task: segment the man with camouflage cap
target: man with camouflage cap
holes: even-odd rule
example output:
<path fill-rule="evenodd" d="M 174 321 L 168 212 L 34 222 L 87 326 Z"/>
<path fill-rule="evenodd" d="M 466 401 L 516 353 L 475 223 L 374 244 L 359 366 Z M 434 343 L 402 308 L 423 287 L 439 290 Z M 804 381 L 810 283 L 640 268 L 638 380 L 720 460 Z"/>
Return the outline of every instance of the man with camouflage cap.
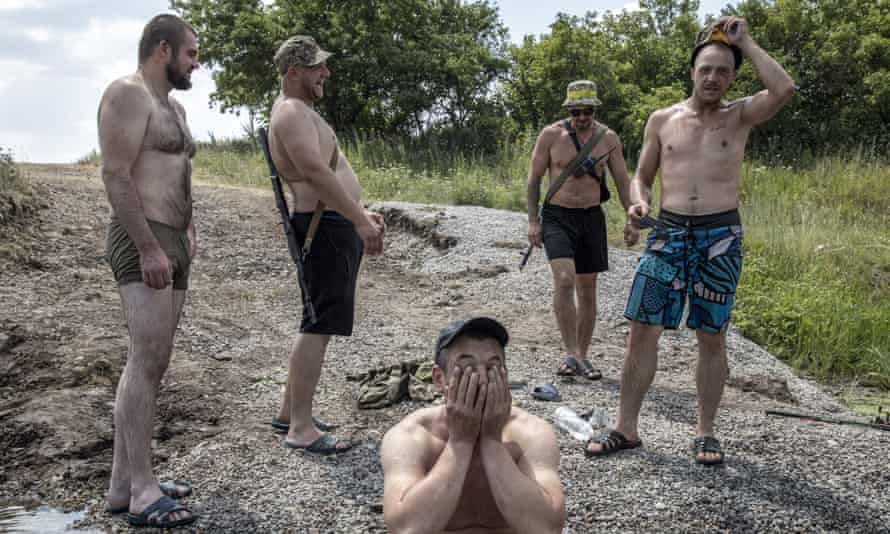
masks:
<path fill-rule="evenodd" d="M 594 119 L 595 108 L 601 105 L 594 81 L 579 80 L 569 83 L 563 106 L 571 115 L 544 128 L 538 137 L 531 159 L 527 190 L 528 238 L 532 246 L 544 246 L 551 269 L 554 283 L 553 308 L 567 355 L 557 371 L 559 375 L 579 375 L 591 380 L 600 379 L 601 373 L 593 367 L 587 356 L 596 320 L 596 283 L 598 273 L 608 270 L 608 258 L 605 215 L 600 204 L 610 198 L 606 180 L 606 165 L 614 178 L 622 204 L 626 208 L 630 205 L 628 173 L 619 136 L 603 124 Z M 539 219 L 538 208 L 541 177 L 549 172 L 549 187 Z M 584 157 L 572 168 L 571 163 L 577 158 Z"/>
<path fill-rule="evenodd" d="M 287 182 L 294 199 L 292 219 L 301 247 L 306 238 L 314 212 L 318 210 L 320 215 L 317 231 L 304 265 L 307 293 L 304 297 L 312 302 L 316 312 L 314 321 L 305 308 L 299 334 L 289 360 L 288 380 L 278 416 L 271 424 L 288 432 L 283 445 L 321 454 L 341 453 L 352 445 L 323 431 L 333 428 L 312 417 L 312 403 L 327 345 L 332 335 L 348 336 L 352 334 L 356 281 L 363 252 L 378 254 L 382 252 L 385 225 L 380 215 L 366 211 L 360 201 L 361 191 L 357 177 L 339 149 L 334 131 L 313 108 L 313 104 L 323 97 L 325 81 L 331 76 L 325 61 L 332 55 L 325 51 L 309 36 L 299 35 L 286 39 L 273 58 L 281 77 L 281 92 L 273 106 L 270 118 L 270 151 L 281 178 Z"/>
<path fill-rule="evenodd" d="M 724 16 L 701 32 L 691 55 L 692 97 L 652 113 L 645 128 L 642 151 L 631 189 L 633 204 L 628 211 L 627 244 L 637 242 L 641 218 L 649 213 L 653 183 L 661 167 L 660 211 L 655 228 L 648 236 L 646 250 L 637 267 L 624 315 L 632 322 L 620 390 L 620 404 L 615 427 L 588 445 L 586 453 L 595 457 L 641 446 L 636 426 L 642 401 L 653 379 L 657 365 L 657 346 L 662 330 L 678 328 L 687 298 L 689 302 L 687 327 L 695 330 L 699 349 L 696 377 L 698 393 L 698 423 L 693 444 L 695 462 L 709 465 L 723 463 L 724 454 L 713 427 L 728 370 L 725 335 L 742 266 L 742 230 L 738 208 L 739 175 L 746 142 L 753 127 L 772 118 L 794 95 L 794 80 L 750 37 L 745 19 Z M 756 94 L 730 102 L 723 101 L 745 54 L 766 88 Z"/>

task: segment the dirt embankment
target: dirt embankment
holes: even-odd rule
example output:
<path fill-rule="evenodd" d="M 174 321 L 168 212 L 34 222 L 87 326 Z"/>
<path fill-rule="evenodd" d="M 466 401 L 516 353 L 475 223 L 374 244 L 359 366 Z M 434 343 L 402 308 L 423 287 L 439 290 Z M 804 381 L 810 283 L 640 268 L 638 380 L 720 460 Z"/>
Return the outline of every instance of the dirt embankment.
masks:
<path fill-rule="evenodd" d="M 507 362 L 513 380 L 553 381 L 561 350 L 551 312 L 549 272 L 538 251 L 521 274 L 516 268 L 525 230 L 522 215 L 468 207 L 379 205 L 392 225 L 384 257 L 366 260 L 361 277 L 355 336 L 332 342 L 321 380 L 315 411 L 342 426 L 338 432 L 360 444 L 344 457 L 323 459 L 284 449 L 266 422 L 274 415 L 286 374 L 284 365 L 297 325 L 299 300 L 293 270 L 268 192 L 201 185 L 196 190 L 199 251 L 172 364 L 161 387 L 153 460 L 159 476 L 191 480 L 197 490 L 187 504 L 201 515 L 195 532 L 383 532 L 381 511 L 382 475 L 377 458 L 381 435 L 401 417 L 422 405 L 411 402 L 372 412 L 355 410 L 355 385 L 344 377 L 375 366 L 428 357 L 436 331 L 449 319 L 477 312 L 497 316 L 512 330 Z M 764 418 L 763 409 L 799 403 L 814 411 L 844 412 L 818 385 L 799 378 L 763 350 L 732 332 L 729 338 L 732 369 L 718 426 L 730 459 L 724 469 L 696 467 L 688 450 L 695 421 L 694 338 L 681 331 L 662 338 L 658 375 L 640 417 L 644 449 L 594 462 L 583 457 L 580 443 L 560 434 L 561 468 L 568 508 L 567 532 L 686 531 L 833 531 L 886 532 L 890 519 L 885 470 L 875 464 L 890 447 L 890 433 Z M 125 360 L 127 337 L 111 275 L 103 259 L 106 200 L 94 169 L 64 166 L 26 166 L 26 173 L 47 206 L 21 226 L 3 228 L 3 246 L 14 244 L 21 253 L 0 255 L 0 502 L 30 505 L 43 502 L 71 509 L 89 507 L 88 526 L 126 532 L 123 521 L 102 515 L 102 497 L 111 465 L 113 392 Z M 599 405 L 614 414 L 627 325 L 620 315 L 636 255 L 613 249 L 610 272 L 599 281 L 600 321 L 591 351 L 604 374 L 602 382 L 557 382 L 566 404 L 579 410 Z M 558 405 L 538 402 L 518 390 L 517 404 L 548 419 Z"/>

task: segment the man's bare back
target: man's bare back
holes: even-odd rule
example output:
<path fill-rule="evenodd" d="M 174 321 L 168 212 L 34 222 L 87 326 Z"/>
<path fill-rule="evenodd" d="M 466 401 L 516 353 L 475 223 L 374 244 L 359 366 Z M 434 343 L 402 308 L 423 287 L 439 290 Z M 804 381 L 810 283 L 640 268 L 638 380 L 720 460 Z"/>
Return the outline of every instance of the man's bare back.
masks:
<path fill-rule="evenodd" d="M 297 98 L 279 97 L 273 107 L 272 115 L 270 147 L 274 160 L 281 163 L 277 168 L 288 184 L 295 200 L 293 208 L 295 212 L 310 212 L 314 210 L 319 198 L 313 187 L 308 184 L 286 153 L 279 139 L 280 121 L 296 121 L 303 135 L 317 137 L 317 144 L 320 154 L 324 161 L 331 162 L 335 151 L 337 155 L 335 174 L 342 188 L 353 201 L 358 202 L 361 196 L 361 191 L 358 179 L 348 161 L 339 149 L 335 134 L 332 129 L 315 110 Z"/>
<path fill-rule="evenodd" d="M 147 111 L 145 135 L 138 153 L 130 169 L 130 177 L 140 199 L 145 218 L 183 230 L 187 229 L 191 221 L 193 204 L 191 181 L 191 159 L 195 153 L 195 146 L 187 124 L 183 107 L 172 97 L 153 95 L 139 72 L 118 79 L 112 83 L 103 96 L 99 106 L 98 119 L 100 126 L 107 106 L 122 103 L 140 108 Z M 139 119 L 140 114 L 132 114 L 123 120 Z M 103 166 L 113 165 L 113 161 L 106 158 Z M 112 219 L 118 219 L 117 215 L 112 209 Z M 125 125 L 120 125 L 120 131 L 126 130 Z"/>
<path fill-rule="evenodd" d="M 661 207 L 671 212 L 690 215 L 700 215 L 724 212 L 738 208 L 739 173 L 745 147 L 752 125 L 741 123 L 742 100 L 719 106 L 710 112 L 699 112 L 685 101 L 655 112 L 650 120 L 657 135 L 662 175 Z"/>

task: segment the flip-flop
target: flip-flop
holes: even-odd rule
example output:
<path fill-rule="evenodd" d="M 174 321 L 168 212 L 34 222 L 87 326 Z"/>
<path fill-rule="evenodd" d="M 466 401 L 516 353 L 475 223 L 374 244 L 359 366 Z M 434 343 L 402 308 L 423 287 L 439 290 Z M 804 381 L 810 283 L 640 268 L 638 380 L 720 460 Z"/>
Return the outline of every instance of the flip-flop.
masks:
<path fill-rule="evenodd" d="M 323 432 L 331 431 L 339 428 L 339 425 L 325 422 L 313 416 L 312 418 L 313 422 L 318 429 Z M 289 432 L 289 424 L 275 418 L 269 423 L 277 432 Z"/>
<path fill-rule="evenodd" d="M 136 527 L 152 527 L 164 529 L 190 524 L 196 520 L 198 517 L 187 508 L 177 503 L 171 498 L 164 495 L 147 507 L 139 514 L 128 513 L 127 520 L 130 525 Z M 174 512 L 187 511 L 190 515 L 186 518 L 174 520 L 167 520 Z"/>
<path fill-rule="evenodd" d="M 554 385 L 550 383 L 545 383 L 536 385 L 529 390 L 529 393 L 533 398 L 545 401 L 561 401 L 561 395 Z"/>
<path fill-rule="evenodd" d="M 172 480 L 159 483 L 159 487 L 164 495 L 175 500 L 185 498 L 191 495 L 193 491 L 190 483 L 178 480 Z M 129 505 L 118 508 L 105 508 L 105 512 L 111 515 L 116 515 L 128 512 L 129 510 Z M 180 493 L 178 490 L 179 487 L 184 487 L 185 491 Z"/>
<path fill-rule="evenodd" d="M 336 454 L 345 452 L 352 448 L 353 444 L 349 442 L 341 440 L 333 435 L 325 433 L 321 435 L 318 439 L 307 445 L 298 445 L 290 443 L 285 439 L 283 442 L 285 447 L 293 449 L 298 449 L 317 454 L 326 455 Z M 346 447 L 337 447 L 342 444 L 346 444 Z"/>

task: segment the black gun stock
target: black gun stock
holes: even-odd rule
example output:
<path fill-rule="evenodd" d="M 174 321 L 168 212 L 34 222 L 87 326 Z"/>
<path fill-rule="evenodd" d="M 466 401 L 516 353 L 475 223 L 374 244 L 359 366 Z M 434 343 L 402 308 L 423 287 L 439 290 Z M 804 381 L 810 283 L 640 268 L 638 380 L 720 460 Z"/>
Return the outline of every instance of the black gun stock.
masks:
<path fill-rule="evenodd" d="M 272 158 L 265 128 L 261 127 L 258 131 L 258 138 L 268 166 L 273 190 L 277 207 L 279 212 L 286 237 L 289 252 L 297 268 L 298 281 L 301 292 L 303 304 L 311 323 L 315 323 L 317 318 L 313 303 L 309 297 L 308 287 L 304 273 L 303 253 L 296 236 L 296 231 L 291 220 L 280 177 Z"/>

